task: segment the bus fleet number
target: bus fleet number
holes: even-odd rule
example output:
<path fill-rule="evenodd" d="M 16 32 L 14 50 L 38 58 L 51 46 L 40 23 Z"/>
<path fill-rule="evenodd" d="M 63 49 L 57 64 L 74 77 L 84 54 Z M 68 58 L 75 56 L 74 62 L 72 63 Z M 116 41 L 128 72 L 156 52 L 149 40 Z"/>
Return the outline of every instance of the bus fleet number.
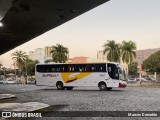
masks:
<path fill-rule="evenodd" d="M 100 74 L 100 77 L 105 77 L 105 74 Z"/>

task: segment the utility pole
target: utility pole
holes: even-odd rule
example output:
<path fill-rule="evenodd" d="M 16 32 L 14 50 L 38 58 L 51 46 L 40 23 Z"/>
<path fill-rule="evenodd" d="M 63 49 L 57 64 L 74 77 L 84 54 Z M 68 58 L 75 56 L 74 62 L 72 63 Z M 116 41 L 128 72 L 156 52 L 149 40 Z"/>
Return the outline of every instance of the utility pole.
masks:
<path fill-rule="evenodd" d="M 155 80 L 157 80 L 157 72 L 155 72 L 154 75 Z"/>
<path fill-rule="evenodd" d="M 140 63 L 139 68 L 139 72 L 140 84 L 141 86 L 142 80 L 142 65 Z"/>

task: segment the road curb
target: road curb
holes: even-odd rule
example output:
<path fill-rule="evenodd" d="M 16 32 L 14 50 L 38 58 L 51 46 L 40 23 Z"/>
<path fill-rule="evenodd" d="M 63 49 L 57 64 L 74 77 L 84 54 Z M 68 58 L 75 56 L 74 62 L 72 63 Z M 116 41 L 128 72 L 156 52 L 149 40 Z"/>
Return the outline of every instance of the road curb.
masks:
<path fill-rule="evenodd" d="M 15 95 L 11 94 L 0 94 L 0 103 L 2 103 L 8 101 L 13 100 L 17 98 Z"/>

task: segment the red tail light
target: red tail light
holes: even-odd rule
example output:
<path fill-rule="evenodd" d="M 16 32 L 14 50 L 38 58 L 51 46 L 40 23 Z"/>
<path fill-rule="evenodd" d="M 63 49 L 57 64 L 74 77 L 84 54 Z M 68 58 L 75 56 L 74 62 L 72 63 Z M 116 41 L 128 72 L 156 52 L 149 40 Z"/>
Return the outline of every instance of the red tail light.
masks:
<path fill-rule="evenodd" d="M 126 86 L 126 84 L 124 83 L 119 83 L 119 87 L 121 88 L 125 88 Z"/>

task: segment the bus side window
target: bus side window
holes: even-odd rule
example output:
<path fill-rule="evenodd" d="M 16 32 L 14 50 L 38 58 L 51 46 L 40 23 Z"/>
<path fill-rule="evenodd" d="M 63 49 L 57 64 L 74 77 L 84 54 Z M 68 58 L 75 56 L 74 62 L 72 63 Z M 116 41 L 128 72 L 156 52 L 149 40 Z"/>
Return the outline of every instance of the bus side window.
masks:
<path fill-rule="evenodd" d="M 95 70 L 94 65 L 91 65 L 91 71 L 94 72 Z"/>
<path fill-rule="evenodd" d="M 64 68 L 64 72 L 68 72 L 69 71 L 68 66 L 69 65 L 65 65 Z"/>
<path fill-rule="evenodd" d="M 69 72 L 71 72 L 71 68 L 69 64 L 67 70 Z"/>
<path fill-rule="evenodd" d="M 101 64 L 100 71 L 103 72 L 103 66 Z"/>
<path fill-rule="evenodd" d="M 55 68 L 52 68 L 52 72 L 55 72 Z"/>
<path fill-rule="evenodd" d="M 103 64 L 102 67 L 102 71 L 105 72 L 106 72 L 106 65 Z"/>
<path fill-rule="evenodd" d="M 65 68 L 65 72 L 72 72 L 72 68 L 71 65 L 66 65 Z"/>
<path fill-rule="evenodd" d="M 37 70 L 35 71 L 40 72 L 44 72 L 44 66 L 42 65 L 37 65 Z"/>
<path fill-rule="evenodd" d="M 79 66 L 75 65 L 74 66 L 74 72 L 79 72 Z"/>
<path fill-rule="evenodd" d="M 62 72 L 65 72 L 65 66 L 62 66 L 61 70 L 62 68 Z"/>
<path fill-rule="evenodd" d="M 79 67 L 79 72 L 82 72 L 82 66 Z"/>
<path fill-rule="evenodd" d="M 97 67 L 97 72 L 102 72 L 102 65 L 100 64 L 98 65 L 97 65 L 96 69 Z"/>
<path fill-rule="evenodd" d="M 85 71 L 85 67 L 82 65 L 80 65 L 79 68 L 79 72 L 84 72 Z"/>
<path fill-rule="evenodd" d="M 96 72 L 102 72 L 102 69 L 101 64 L 99 64 L 95 66 L 96 68 Z"/>
<path fill-rule="evenodd" d="M 88 72 L 92 71 L 91 70 L 91 69 L 90 65 L 86 65 L 85 67 L 85 71 Z"/>
<path fill-rule="evenodd" d="M 70 67 L 70 72 L 74 72 L 74 66 L 72 64 Z"/>
<path fill-rule="evenodd" d="M 60 64 L 59 66 L 59 72 L 63 72 L 62 68 L 63 68 Z"/>
<path fill-rule="evenodd" d="M 51 72 L 51 71 L 49 66 L 45 66 L 45 72 Z"/>
<path fill-rule="evenodd" d="M 60 66 L 57 65 L 56 68 L 56 72 L 60 72 Z"/>
<path fill-rule="evenodd" d="M 94 71 L 97 72 L 99 71 L 98 65 L 94 65 Z"/>

